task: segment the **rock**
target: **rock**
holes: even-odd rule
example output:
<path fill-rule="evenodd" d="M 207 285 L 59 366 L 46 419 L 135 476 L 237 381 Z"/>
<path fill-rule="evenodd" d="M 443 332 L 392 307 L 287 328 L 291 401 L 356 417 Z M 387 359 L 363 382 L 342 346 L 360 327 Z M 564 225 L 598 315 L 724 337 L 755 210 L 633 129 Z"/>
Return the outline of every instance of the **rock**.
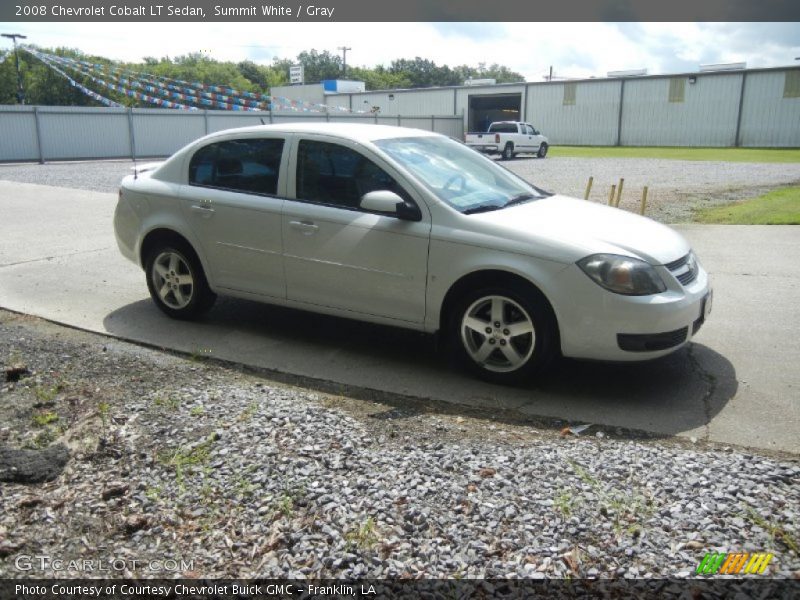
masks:
<path fill-rule="evenodd" d="M 23 365 L 16 364 L 6 367 L 4 370 L 5 382 L 15 382 L 19 381 L 22 377 L 27 376 L 31 374 L 27 367 Z"/>
<path fill-rule="evenodd" d="M 102 499 L 107 501 L 107 500 L 125 495 L 128 492 L 129 488 L 128 484 L 116 482 L 112 482 L 106 486 L 103 490 L 101 494 Z"/>
<path fill-rule="evenodd" d="M 55 480 L 61 473 L 70 458 L 69 450 L 62 444 L 56 444 L 42 450 L 17 449 L 6 447 L 0 447 L 0 482 L 32 484 Z"/>
<path fill-rule="evenodd" d="M 124 524 L 124 528 L 125 532 L 129 535 L 144 528 L 148 525 L 149 521 L 148 517 L 144 515 L 130 515 L 125 519 Z"/>

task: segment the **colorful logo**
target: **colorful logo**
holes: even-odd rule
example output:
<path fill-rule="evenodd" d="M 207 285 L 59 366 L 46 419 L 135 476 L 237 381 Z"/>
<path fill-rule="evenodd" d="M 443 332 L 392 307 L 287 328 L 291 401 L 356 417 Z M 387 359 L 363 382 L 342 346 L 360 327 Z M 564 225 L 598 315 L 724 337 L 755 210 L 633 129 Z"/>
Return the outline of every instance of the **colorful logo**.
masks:
<path fill-rule="evenodd" d="M 748 553 L 746 552 L 734 553 L 711 552 L 706 554 L 696 569 L 696 574 L 763 574 L 774 555 L 770 553 Z"/>

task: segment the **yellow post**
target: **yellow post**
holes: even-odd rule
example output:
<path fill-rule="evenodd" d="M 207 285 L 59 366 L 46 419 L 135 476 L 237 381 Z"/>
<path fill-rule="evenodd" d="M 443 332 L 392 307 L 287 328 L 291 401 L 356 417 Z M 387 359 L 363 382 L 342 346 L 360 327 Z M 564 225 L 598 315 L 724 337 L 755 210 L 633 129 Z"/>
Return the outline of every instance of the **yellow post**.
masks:
<path fill-rule="evenodd" d="M 645 214 L 646 205 L 648 192 L 648 186 L 644 186 L 643 190 L 641 203 L 640 210 L 640 214 L 643 215 Z"/>
<path fill-rule="evenodd" d="M 615 207 L 618 207 L 621 199 L 623 189 L 624 179 L 625 178 L 621 178 L 619 182 L 619 186 L 617 190 L 617 194 L 615 203 Z"/>
<path fill-rule="evenodd" d="M 614 200 L 616 188 L 616 184 L 612 184 L 610 193 L 608 201 L 608 206 L 613 206 L 614 204 Z"/>
<path fill-rule="evenodd" d="M 584 200 L 588 200 L 592 186 L 593 182 L 593 176 L 590 176 L 588 180 L 588 181 L 584 197 Z"/>

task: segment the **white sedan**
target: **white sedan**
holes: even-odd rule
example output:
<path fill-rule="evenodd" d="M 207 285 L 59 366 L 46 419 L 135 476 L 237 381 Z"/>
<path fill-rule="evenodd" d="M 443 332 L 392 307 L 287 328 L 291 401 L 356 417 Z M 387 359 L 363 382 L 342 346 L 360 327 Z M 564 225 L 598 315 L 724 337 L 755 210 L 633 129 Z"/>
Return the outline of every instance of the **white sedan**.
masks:
<path fill-rule="evenodd" d="M 221 294 L 439 334 L 462 363 L 483 378 L 500 383 L 517 382 L 537 375 L 556 355 L 626 362 L 664 356 L 689 342 L 711 310 L 710 280 L 684 238 L 666 226 L 628 212 L 543 191 L 453 139 L 425 131 L 377 125 L 309 123 L 250 127 L 211 134 L 188 145 L 161 164 L 123 179 L 113 225 L 121 253 L 144 268 L 148 288 L 156 305 L 170 317 L 189 319 L 203 314 Z"/>

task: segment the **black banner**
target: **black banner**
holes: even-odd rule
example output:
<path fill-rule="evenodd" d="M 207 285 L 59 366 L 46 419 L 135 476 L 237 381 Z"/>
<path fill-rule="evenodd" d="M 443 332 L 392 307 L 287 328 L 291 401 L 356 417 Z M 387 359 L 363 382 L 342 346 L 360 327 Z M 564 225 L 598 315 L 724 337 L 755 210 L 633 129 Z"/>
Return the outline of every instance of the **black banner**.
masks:
<path fill-rule="evenodd" d="M 484 598 L 515 599 L 547 598 L 557 600 L 563 598 L 634 598 L 641 600 L 668 598 L 716 599 L 731 598 L 769 598 L 773 600 L 796 599 L 800 594 L 800 581 L 771 579 L 755 576 L 738 579 L 700 578 L 696 579 L 671 579 L 481 580 L 256 580 L 203 580 L 199 579 L 127 580 L 68 579 L 62 580 L 0 580 L 0 599 L 15 598 L 22 600 L 83 600 L 90 598 L 105 600 L 157 600 L 180 599 L 192 600 L 275 599 L 343 600 L 356 598 L 364 600 L 390 598 L 417 600 Z"/>
<path fill-rule="evenodd" d="M 188 22 L 286 22 L 291 21 L 344 22 L 393 22 L 414 21 L 437 22 L 559 22 L 661 22 L 800 21 L 800 3 L 796 0 L 632 0 L 529 0 L 522 2 L 487 2 L 483 0 L 405 0 L 397 2 L 366 0 L 174 0 L 13 0 L 0 3 L 0 21 L 15 22 Z"/>

